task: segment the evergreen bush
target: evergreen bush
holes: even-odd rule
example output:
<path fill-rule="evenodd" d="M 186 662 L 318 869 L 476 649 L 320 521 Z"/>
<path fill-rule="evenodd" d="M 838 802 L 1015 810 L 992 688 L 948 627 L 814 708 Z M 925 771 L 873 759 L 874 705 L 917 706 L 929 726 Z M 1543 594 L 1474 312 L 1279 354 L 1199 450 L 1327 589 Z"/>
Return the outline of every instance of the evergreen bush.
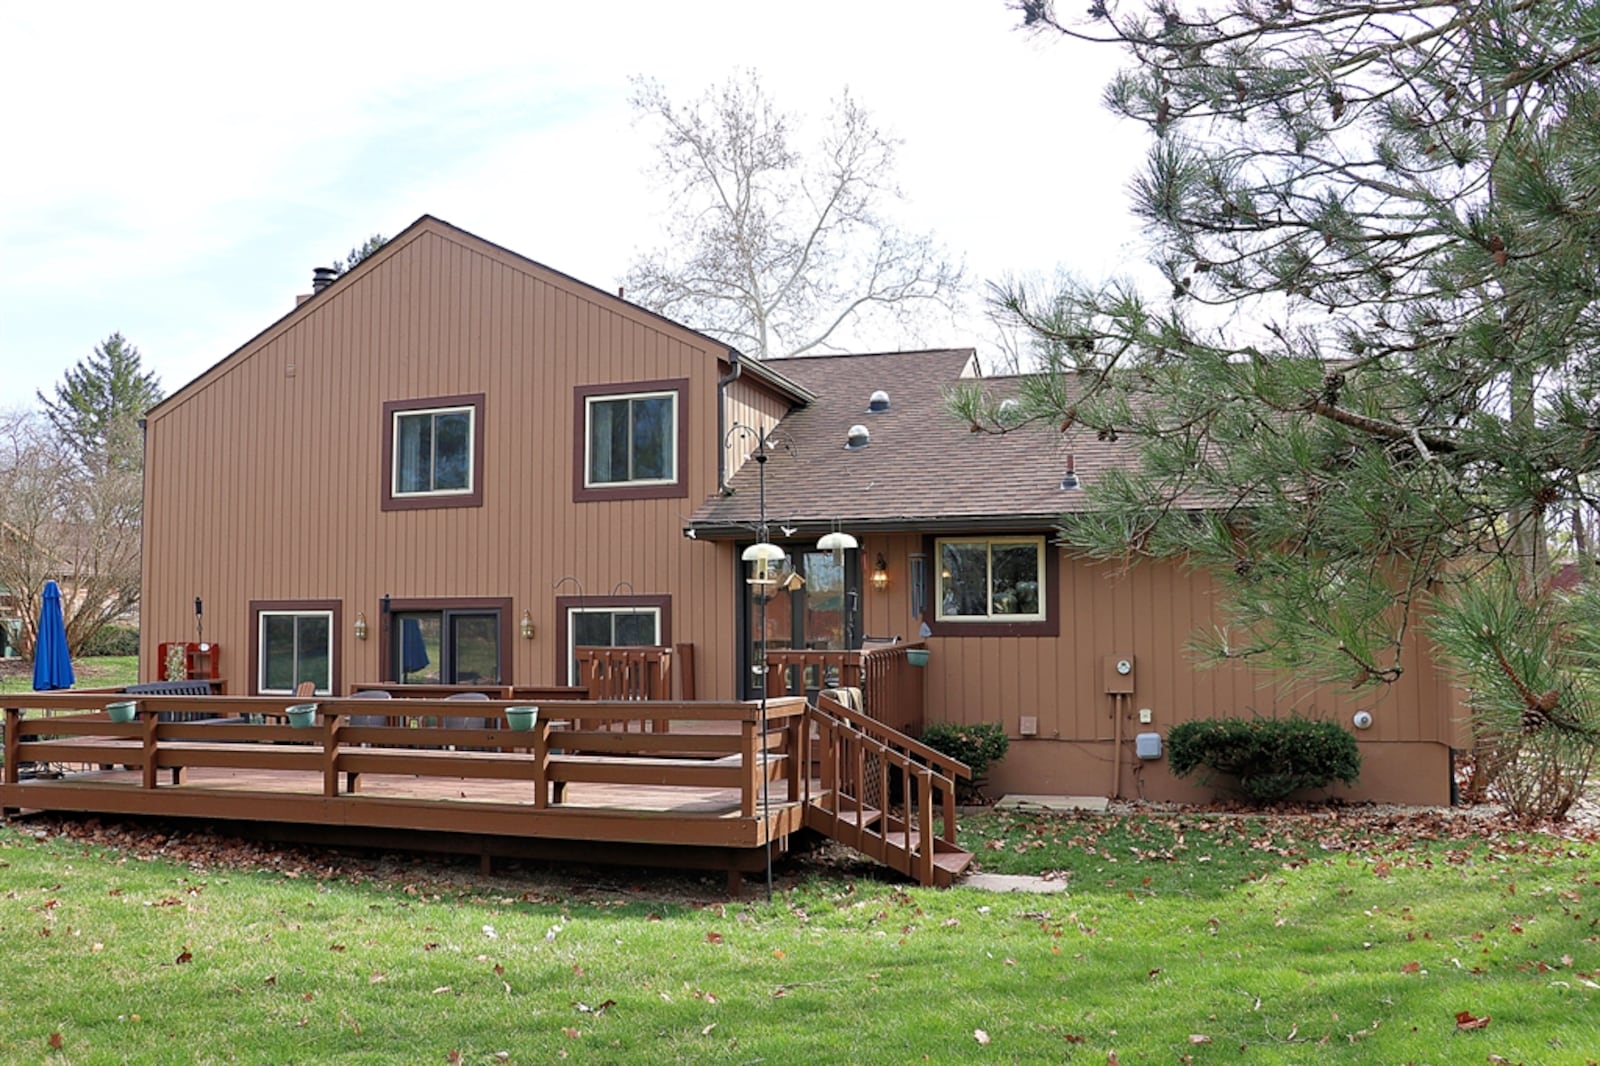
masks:
<path fill-rule="evenodd" d="M 1355 736 L 1335 723 L 1295 717 L 1280 719 L 1223 718 L 1183 722 L 1171 728 L 1167 735 L 1169 766 L 1181 778 L 1202 766 L 1237 779 L 1239 791 L 1254 804 L 1279 803 L 1300 789 L 1325 787 L 1335 780 L 1354 785 L 1358 778 L 1361 759 Z"/>
<path fill-rule="evenodd" d="M 1009 748 L 1009 740 L 1003 725 L 995 722 L 968 724 L 941 722 L 925 727 L 920 739 L 923 743 L 946 755 L 961 761 L 971 769 L 973 777 L 971 791 L 975 793 L 989 766 L 1003 758 Z"/>
<path fill-rule="evenodd" d="M 85 657 L 106 656 L 135 656 L 139 654 L 139 631 L 137 627 L 106 625 L 94 633 L 85 643 L 80 654 Z"/>

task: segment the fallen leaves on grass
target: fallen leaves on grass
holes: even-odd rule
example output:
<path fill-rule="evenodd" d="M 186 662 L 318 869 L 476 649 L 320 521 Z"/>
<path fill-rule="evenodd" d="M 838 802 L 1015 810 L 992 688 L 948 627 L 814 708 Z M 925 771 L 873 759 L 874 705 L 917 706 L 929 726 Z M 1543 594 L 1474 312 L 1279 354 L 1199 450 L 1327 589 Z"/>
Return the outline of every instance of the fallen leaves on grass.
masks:
<path fill-rule="evenodd" d="M 1492 1018 L 1487 1015 L 1480 1017 L 1476 1017 L 1468 1011 L 1462 1011 L 1455 1014 L 1456 1028 L 1461 1031 L 1469 1031 L 1487 1028 Z"/>
<path fill-rule="evenodd" d="M 990 1044 L 991 1039 L 988 1033 L 984 1030 L 980 1028 L 974 1030 L 973 1034 L 976 1041 L 980 1046 L 986 1046 Z"/>

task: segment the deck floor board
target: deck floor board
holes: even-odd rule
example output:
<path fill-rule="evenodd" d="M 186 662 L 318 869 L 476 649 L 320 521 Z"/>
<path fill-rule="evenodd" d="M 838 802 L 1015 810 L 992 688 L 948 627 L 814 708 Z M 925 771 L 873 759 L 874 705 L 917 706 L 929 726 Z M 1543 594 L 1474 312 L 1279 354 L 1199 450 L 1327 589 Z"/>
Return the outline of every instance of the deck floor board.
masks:
<path fill-rule="evenodd" d="M 574 782 L 567 786 L 567 800 L 561 807 L 606 810 L 738 815 L 740 802 L 739 789 L 637 786 Z M 347 799 L 386 798 L 534 806 L 533 788 L 528 782 L 383 774 L 362 774 L 360 794 Z M 268 792 L 279 794 L 322 795 L 323 779 L 321 772 L 303 771 L 233 769 L 196 767 L 187 770 L 184 784 L 161 784 L 160 791 L 209 791 Z M 22 784 L 24 789 L 48 789 L 60 781 L 90 782 L 139 789 L 142 775 L 138 770 L 83 771 L 60 779 L 36 779 Z"/>

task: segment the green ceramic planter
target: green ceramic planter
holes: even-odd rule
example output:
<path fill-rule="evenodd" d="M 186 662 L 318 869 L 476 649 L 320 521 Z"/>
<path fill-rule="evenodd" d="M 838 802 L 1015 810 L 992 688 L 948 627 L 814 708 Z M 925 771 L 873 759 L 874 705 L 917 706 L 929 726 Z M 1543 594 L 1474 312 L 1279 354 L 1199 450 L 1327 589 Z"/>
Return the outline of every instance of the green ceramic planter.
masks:
<path fill-rule="evenodd" d="M 538 706 L 523 706 L 519 707 L 510 707 L 505 710 L 509 728 L 514 731 L 528 731 L 532 729 L 537 720 L 539 710 Z"/>
<path fill-rule="evenodd" d="M 313 726 L 319 705 L 312 703 L 289 706 L 286 711 L 290 726 L 296 728 L 308 728 Z"/>
<path fill-rule="evenodd" d="M 928 664 L 930 651 L 926 649 L 908 649 L 906 653 L 908 663 L 915 667 L 924 667 Z"/>
<path fill-rule="evenodd" d="M 120 701 L 111 703 L 106 706 L 106 711 L 111 721 L 118 723 L 126 723 L 134 721 L 137 717 L 138 701 Z"/>

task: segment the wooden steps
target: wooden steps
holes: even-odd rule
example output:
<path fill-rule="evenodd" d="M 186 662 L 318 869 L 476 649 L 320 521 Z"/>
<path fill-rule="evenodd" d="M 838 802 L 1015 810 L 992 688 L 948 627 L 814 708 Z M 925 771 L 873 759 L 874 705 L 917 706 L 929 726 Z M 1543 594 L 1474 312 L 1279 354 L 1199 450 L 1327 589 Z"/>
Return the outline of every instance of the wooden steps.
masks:
<path fill-rule="evenodd" d="M 830 712 L 829 701 L 823 699 L 819 708 L 808 708 L 807 719 L 814 751 L 808 756 L 821 776 L 808 791 L 805 825 L 929 886 L 949 886 L 970 866 L 974 856 L 955 844 L 954 780 L 939 768 L 912 756 L 916 742 L 877 723 L 860 723 Z M 893 810 L 884 810 L 892 786 L 899 797 Z"/>

